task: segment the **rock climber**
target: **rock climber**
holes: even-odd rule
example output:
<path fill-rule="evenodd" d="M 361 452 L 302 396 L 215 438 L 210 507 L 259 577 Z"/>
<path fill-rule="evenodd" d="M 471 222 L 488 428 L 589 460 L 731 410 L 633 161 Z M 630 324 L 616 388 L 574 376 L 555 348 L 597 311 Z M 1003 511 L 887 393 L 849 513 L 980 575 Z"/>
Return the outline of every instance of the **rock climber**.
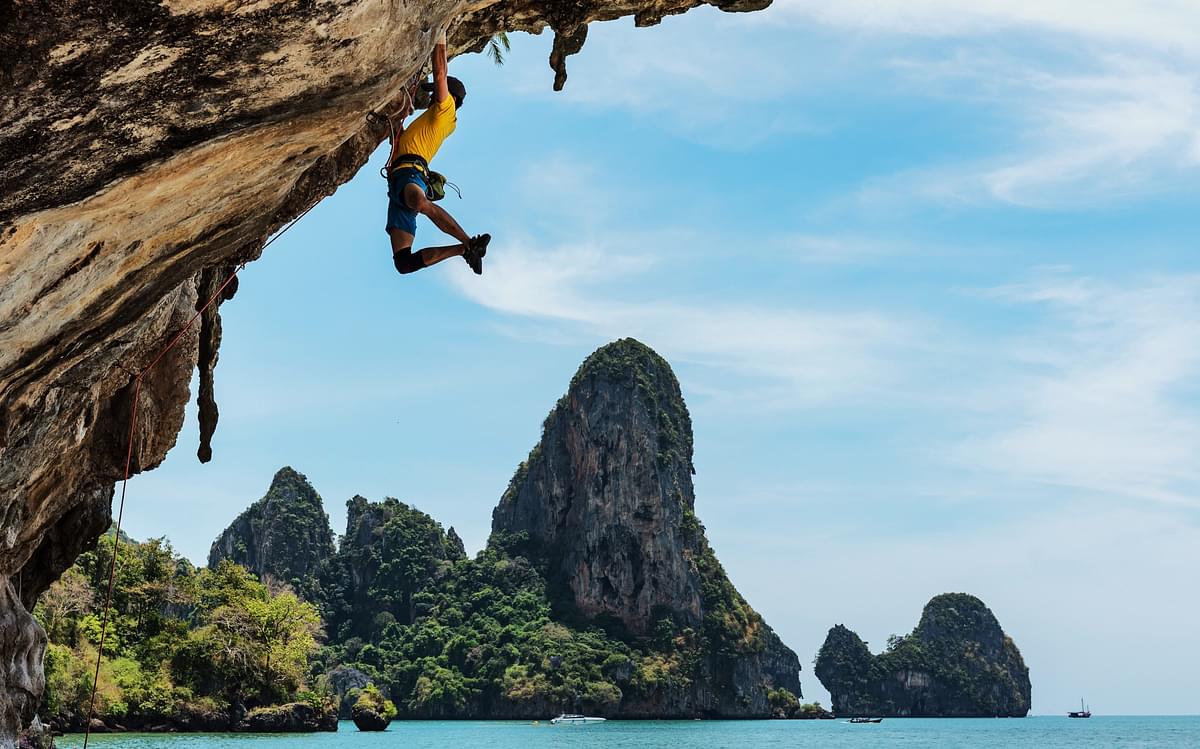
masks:
<path fill-rule="evenodd" d="M 457 112 L 463 105 L 467 90 L 460 80 L 447 75 L 446 31 L 442 29 L 438 34 L 432 55 L 433 81 L 430 106 L 405 129 L 402 122 L 412 111 L 412 93 L 406 96 L 406 106 L 396 115 L 389 117 L 394 129 L 391 149 L 386 167 L 389 199 L 386 228 L 389 235 L 396 269 L 402 274 L 408 274 L 456 256 L 462 256 L 474 273 L 482 274 L 482 263 L 490 238 L 489 233 L 470 237 L 450 214 L 431 200 L 429 164 L 446 138 L 455 130 Z M 442 231 L 458 240 L 458 244 L 425 248 L 413 253 L 417 214 L 424 214 Z M 397 118 L 402 125 L 396 133 L 394 123 Z"/>

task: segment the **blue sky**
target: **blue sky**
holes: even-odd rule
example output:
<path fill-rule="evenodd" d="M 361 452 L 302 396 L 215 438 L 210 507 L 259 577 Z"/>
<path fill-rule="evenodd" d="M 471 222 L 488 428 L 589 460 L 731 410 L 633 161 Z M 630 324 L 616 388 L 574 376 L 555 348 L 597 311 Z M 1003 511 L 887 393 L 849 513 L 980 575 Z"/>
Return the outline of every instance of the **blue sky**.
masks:
<path fill-rule="evenodd" d="M 275 469 L 287 463 L 310 476 L 340 531 L 349 496 L 399 496 L 455 527 L 473 550 L 486 540 L 491 509 L 581 360 L 599 344 L 632 334 L 673 363 L 695 421 L 698 513 L 734 582 L 801 657 L 806 696 L 828 702 L 810 668 L 828 626 L 845 622 L 876 647 L 914 625 L 927 598 L 951 589 L 979 594 L 993 609 L 1031 665 L 1035 713 L 1062 713 L 1084 695 L 1100 713 L 1196 713 L 1200 698 L 1195 571 L 1200 568 L 1200 260 L 1196 238 L 1200 164 L 1200 13 L 1191 2 L 979 1 L 966 10 L 950 0 L 785 1 L 760 14 L 726 15 L 706 8 L 636 31 L 629 20 L 594 26 L 563 93 L 550 92 L 549 36 L 516 35 L 505 67 L 475 56 L 451 63 L 470 88 L 466 107 L 435 165 L 465 190 L 445 204 L 469 230 L 495 236 L 482 279 L 457 261 L 402 279 L 392 270 L 383 224 L 386 198 L 375 160 L 244 271 L 238 297 L 223 307 L 226 336 L 216 377 L 221 417 L 212 465 L 196 463 L 194 415 L 163 467 L 131 483 L 127 526 L 134 536 L 165 535 L 197 562 L 232 516 L 263 493 Z M 423 222 L 417 245 L 443 241 Z"/>

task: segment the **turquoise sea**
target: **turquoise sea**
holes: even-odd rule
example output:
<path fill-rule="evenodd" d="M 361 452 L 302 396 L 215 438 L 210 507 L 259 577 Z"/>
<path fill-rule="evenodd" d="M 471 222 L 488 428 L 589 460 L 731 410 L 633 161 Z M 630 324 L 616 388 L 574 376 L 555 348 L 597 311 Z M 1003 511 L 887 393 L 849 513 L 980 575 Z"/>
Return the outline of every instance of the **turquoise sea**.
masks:
<path fill-rule="evenodd" d="M 1200 716 L 1180 717 L 1097 717 L 1087 720 L 1073 720 L 1062 717 L 1034 717 L 1022 719 L 889 719 L 880 724 L 853 725 L 838 721 L 616 721 L 590 726 L 555 726 L 515 722 L 396 722 L 385 733 L 358 733 L 351 722 L 343 722 L 338 733 L 294 735 L 219 734 L 153 734 L 93 735 L 88 745 L 97 749 L 309 749 L 391 748 L 398 749 L 683 749 L 763 749 L 899 747 L 953 749 L 991 749 L 1014 747 L 1022 749 L 1067 749 L 1105 747 L 1171 749 L 1200 749 Z M 82 747 L 82 735 L 59 738 L 59 747 Z"/>

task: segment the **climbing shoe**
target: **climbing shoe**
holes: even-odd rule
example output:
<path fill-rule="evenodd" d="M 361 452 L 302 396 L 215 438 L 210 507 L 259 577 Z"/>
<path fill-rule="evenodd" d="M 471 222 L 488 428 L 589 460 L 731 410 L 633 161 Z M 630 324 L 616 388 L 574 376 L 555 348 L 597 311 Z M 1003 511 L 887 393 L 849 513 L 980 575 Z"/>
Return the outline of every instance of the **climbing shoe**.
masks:
<path fill-rule="evenodd" d="M 482 259 L 486 255 L 488 243 L 490 242 L 490 234 L 482 234 L 471 238 L 470 242 L 464 251 L 463 258 L 475 274 L 481 275 L 483 271 L 482 264 Z"/>

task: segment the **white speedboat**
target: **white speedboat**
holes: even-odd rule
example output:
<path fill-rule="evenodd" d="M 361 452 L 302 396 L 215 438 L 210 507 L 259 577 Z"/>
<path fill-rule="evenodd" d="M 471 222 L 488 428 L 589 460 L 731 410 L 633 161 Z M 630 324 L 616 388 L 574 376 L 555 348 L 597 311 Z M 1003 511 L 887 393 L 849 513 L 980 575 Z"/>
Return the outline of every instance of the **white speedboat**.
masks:
<path fill-rule="evenodd" d="M 605 722 L 606 718 L 585 716 L 574 714 L 563 714 L 550 720 L 551 724 L 558 725 L 577 725 L 598 723 Z"/>

